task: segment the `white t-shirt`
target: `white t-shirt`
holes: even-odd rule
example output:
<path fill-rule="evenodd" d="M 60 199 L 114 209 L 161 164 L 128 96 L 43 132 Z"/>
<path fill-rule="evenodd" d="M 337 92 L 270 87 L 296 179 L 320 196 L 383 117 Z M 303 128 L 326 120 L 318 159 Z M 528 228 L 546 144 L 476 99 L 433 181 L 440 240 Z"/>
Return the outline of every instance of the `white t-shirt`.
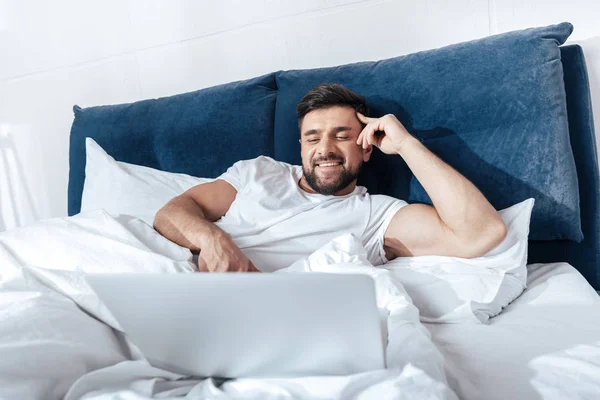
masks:
<path fill-rule="evenodd" d="M 298 183 L 302 175 L 302 167 L 279 162 L 267 157 L 262 156 L 255 159 L 237 162 L 218 178 L 231 184 L 237 191 L 236 198 L 225 215 L 214 223 L 232 237 L 233 241 L 261 272 L 270 272 L 287 267 L 296 261 L 306 257 L 336 237 L 346 233 L 353 233 L 364 244 L 371 264 L 378 265 L 387 262 L 383 245 L 384 234 L 394 214 L 407 203 L 389 196 L 368 194 L 366 188 L 358 185 L 352 193 L 342 196 L 311 194 L 300 188 Z"/>

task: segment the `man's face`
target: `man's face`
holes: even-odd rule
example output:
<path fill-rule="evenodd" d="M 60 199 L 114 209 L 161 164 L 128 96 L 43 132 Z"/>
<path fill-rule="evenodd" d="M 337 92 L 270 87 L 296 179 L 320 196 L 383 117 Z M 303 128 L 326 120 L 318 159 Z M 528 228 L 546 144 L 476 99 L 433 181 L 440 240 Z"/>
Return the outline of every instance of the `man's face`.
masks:
<path fill-rule="evenodd" d="M 329 108 L 312 111 L 305 115 L 301 128 L 301 151 L 303 174 L 300 184 L 303 188 L 325 195 L 342 195 L 351 193 L 354 188 L 363 163 L 369 160 L 372 150 L 370 146 L 365 150 L 355 143 L 363 127 L 357 118 L 355 110 L 350 107 L 333 106 Z"/>

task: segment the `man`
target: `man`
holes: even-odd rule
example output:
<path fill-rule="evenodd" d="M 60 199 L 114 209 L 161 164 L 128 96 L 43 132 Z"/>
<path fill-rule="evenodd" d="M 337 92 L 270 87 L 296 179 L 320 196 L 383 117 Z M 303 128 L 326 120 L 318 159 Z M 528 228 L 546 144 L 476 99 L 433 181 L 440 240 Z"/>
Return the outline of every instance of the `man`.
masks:
<path fill-rule="evenodd" d="M 213 182 L 196 186 L 172 200 L 157 213 L 154 224 L 156 229 L 167 238 L 194 251 L 200 251 L 198 266 L 200 271 L 229 272 L 272 271 L 286 267 L 309 254 L 342 233 L 351 232 L 362 241 L 373 264 L 378 265 L 396 257 L 426 255 L 441 255 L 471 258 L 483 255 L 498 245 L 506 235 L 506 227 L 496 211 L 472 183 L 432 153 L 410 134 L 392 114 L 377 118 L 366 117 L 367 107 L 362 97 L 337 84 L 322 84 L 314 88 L 302 99 L 297 108 L 300 131 L 302 166 L 294 166 L 265 157 L 238 162 Z M 369 195 L 365 188 L 355 185 L 362 165 L 370 159 L 374 145 L 387 154 L 396 154 L 402 157 L 431 198 L 433 205 L 411 204 L 385 195 Z"/>

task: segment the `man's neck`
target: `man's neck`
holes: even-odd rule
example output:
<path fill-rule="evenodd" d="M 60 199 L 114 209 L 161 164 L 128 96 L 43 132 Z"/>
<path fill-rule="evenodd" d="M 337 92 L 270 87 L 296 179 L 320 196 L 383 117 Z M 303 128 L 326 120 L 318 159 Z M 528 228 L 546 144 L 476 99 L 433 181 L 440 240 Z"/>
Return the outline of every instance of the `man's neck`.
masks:
<path fill-rule="evenodd" d="M 305 179 L 303 175 L 302 177 L 298 182 L 298 186 L 304 191 L 310 194 L 320 194 L 312 188 Z M 351 193 L 355 190 L 356 184 L 356 182 L 353 182 L 350 184 L 345 188 L 333 194 L 335 196 L 342 196 L 347 195 Z"/>

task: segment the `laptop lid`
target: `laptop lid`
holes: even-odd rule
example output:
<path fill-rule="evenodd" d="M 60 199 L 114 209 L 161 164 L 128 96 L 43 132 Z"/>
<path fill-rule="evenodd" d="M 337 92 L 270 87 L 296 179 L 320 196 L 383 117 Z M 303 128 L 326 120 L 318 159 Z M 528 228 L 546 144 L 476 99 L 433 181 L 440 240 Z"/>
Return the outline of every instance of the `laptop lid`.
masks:
<path fill-rule="evenodd" d="M 384 345 L 377 306 L 373 279 L 367 275 L 313 273 L 277 274 L 255 273 L 250 274 L 186 273 L 182 274 L 108 274 L 88 275 L 87 280 L 130 338 L 152 365 L 185 375 L 233 378 L 240 377 L 290 377 L 318 375 L 345 375 L 384 368 Z"/>

